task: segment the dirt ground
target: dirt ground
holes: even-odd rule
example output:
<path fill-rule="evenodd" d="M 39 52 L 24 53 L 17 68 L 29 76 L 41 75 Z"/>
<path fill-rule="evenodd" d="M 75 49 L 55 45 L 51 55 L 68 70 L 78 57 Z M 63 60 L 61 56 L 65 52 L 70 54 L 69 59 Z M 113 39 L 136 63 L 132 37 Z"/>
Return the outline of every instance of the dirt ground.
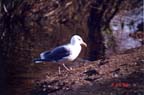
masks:
<path fill-rule="evenodd" d="M 69 66 L 73 68 L 71 71 L 67 71 L 63 69 L 61 74 L 58 74 L 58 64 L 47 63 L 39 64 L 31 64 L 26 66 L 26 65 L 22 67 L 22 65 L 17 66 L 17 74 L 11 75 L 11 80 L 9 83 L 10 91 L 8 92 L 15 93 L 12 95 L 144 95 L 144 46 L 142 46 L 142 47 L 125 51 L 124 53 L 114 55 L 110 55 L 110 56 L 104 59 L 99 59 L 101 60 L 91 62 L 86 60 L 78 59 Z"/>

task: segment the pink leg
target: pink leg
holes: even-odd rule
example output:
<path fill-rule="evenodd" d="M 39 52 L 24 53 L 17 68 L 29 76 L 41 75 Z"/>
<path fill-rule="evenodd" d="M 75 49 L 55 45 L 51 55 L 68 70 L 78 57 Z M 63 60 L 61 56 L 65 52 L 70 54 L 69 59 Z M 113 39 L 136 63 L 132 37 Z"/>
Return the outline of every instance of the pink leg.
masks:
<path fill-rule="evenodd" d="M 58 69 L 58 73 L 61 74 L 61 69 L 59 65 Z"/>
<path fill-rule="evenodd" d="M 63 66 L 67 71 L 71 71 L 70 70 L 63 62 Z"/>

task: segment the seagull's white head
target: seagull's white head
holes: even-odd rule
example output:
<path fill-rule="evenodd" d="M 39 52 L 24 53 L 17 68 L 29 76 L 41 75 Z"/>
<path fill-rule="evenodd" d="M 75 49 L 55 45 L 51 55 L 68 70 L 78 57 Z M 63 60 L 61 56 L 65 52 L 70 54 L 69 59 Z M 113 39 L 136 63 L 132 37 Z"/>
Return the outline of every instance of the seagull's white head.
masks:
<path fill-rule="evenodd" d="M 87 45 L 82 39 L 79 35 L 76 35 L 72 36 L 72 37 L 70 41 L 70 43 L 74 45 L 74 44 L 85 45 L 83 46 L 87 47 Z"/>

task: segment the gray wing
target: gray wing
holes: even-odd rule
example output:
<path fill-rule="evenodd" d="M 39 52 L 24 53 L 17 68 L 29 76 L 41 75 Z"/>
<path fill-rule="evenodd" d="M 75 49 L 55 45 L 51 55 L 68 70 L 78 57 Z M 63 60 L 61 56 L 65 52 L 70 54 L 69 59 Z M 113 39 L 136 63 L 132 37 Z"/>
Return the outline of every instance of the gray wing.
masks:
<path fill-rule="evenodd" d="M 60 47 L 59 47 L 53 50 L 50 54 L 50 58 L 54 60 L 54 61 L 58 61 L 64 58 L 65 57 L 69 56 L 70 54 L 70 50 L 69 50 L 66 48 L 62 46 Z"/>
<path fill-rule="evenodd" d="M 54 49 L 51 51 L 47 51 L 43 53 L 44 59 L 47 61 L 58 61 L 64 58 L 65 57 L 69 56 L 70 54 L 70 50 L 69 50 L 66 48 L 62 46 L 61 46 L 59 47 L 58 47 Z"/>
<path fill-rule="evenodd" d="M 52 51 L 45 51 L 41 53 L 40 56 L 41 59 L 45 59 L 50 53 Z"/>

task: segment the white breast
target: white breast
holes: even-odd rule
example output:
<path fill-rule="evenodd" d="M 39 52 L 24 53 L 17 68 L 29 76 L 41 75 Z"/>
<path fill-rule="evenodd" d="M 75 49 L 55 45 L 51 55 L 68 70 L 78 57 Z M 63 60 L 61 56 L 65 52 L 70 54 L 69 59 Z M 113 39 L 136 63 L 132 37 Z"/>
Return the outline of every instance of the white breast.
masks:
<path fill-rule="evenodd" d="M 66 57 L 66 59 L 69 59 L 67 60 L 72 61 L 76 59 L 80 53 L 81 51 L 81 46 L 79 45 L 69 45 L 68 47 L 70 50 L 70 56 Z"/>

